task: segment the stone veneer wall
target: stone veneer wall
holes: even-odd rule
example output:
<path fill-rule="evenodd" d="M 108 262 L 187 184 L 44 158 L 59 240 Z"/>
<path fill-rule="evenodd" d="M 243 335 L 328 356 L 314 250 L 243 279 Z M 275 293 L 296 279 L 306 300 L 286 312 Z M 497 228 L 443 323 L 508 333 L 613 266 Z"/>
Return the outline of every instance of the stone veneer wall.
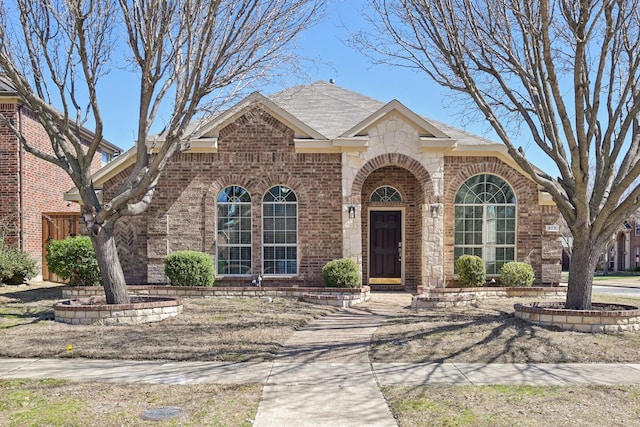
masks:
<path fill-rule="evenodd" d="M 625 309 L 616 311 L 594 310 L 577 310 L 557 309 L 546 307 L 543 305 L 539 306 L 524 304 L 514 304 L 515 317 L 522 319 L 530 323 L 546 326 L 551 326 L 558 327 L 565 330 L 571 330 L 596 333 L 611 332 L 640 331 L 640 309 L 633 306 L 624 306 Z M 594 306 L 599 304 L 593 303 Z"/>
<path fill-rule="evenodd" d="M 229 297 L 273 297 L 296 298 L 307 302 L 338 307 L 350 307 L 366 301 L 370 299 L 370 289 L 367 285 L 360 288 L 304 288 L 282 287 L 263 288 L 253 287 L 191 287 L 169 286 L 129 286 L 128 290 L 131 295 L 140 296 L 154 296 L 180 298 L 206 298 Z M 72 299 L 100 297 L 105 293 L 102 287 L 62 287 L 62 298 Z"/>
<path fill-rule="evenodd" d="M 363 248 L 369 248 L 369 234 L 370 230 L 369 217 L 370 210 L 382 209 L 403 210 L 404 242 L 404 284 L 406 289 L 415 291 L 421 280 L 422 248 L 422 237 L 421 208 L 424 198 L 424 193 L 420 184 L 408 170 L 398 166 L 386 166 L 372 172 L 364 183 L 362 190 L 362 236 Z M 403 201 L 398 203 L 382 203 L 369 201 L 371 194 L 378 188 L 387 185 L 392 186 L 400 192 Z M 363 283 L 368 283 L 369 271 L 369 252 L 363 249 Z"/>
<path fill-rule="evenodd" d="M 417 192 L 406 205 L 405 213 L 409 226 L 405 230 L 405 236 L 411 239 L 412 252 L 405 248 L 405 260 L 410 259 L 405 268 L 406 287 L 415 290 L 418 285 L 425 283 L 432 287 L 444 286 L 443 263 L 443 249 L 442 206 L 440 200 L 442 194 L 444 165 L 442 153 L 419 151 L 420 137 L 415 129 L 404 121 L 398 114 L 393 114 L 369 130 L 369 141 L 366 151 L 343 153 L 342 181 L 343 213 L 350 206 L 355 206 L 357 211 L 357 219 L 348 221 L 343 233 L 344 256 L 363 263 L 363 277 L 367 278 L 368 227 L 366 223 L 368 214 L 368 198 L 374 184 L 393 186 L 397 188 L 406 184 L 413 187 Z M 432 216 L 431 207 L 437 208 L 437 214 Z M 388 177 L 384 171 L 392 173 Z"/>
<path fill-rule="evenodd" d="M 160 321 L 170 317 L 175 316 L 182 312 L 183 306 L 181 301 L 173 298 L 156 298 L 152 301 L 139 302 L 133 302 L 129 304 L 106 304 L 105 297 L 86 298 L 86 304 L 72 300 L 54 304 L 55 321 L 75 325 L 90 325 L 94 324 L 115 325 L 125 325 Z"/>
<path fill-rule="evenodd" d="M 505 287 L 479 287 L 477 288 L 450 288 L 424 289 L 423 293 L 414 296 L 412 302 L 412 308 L 418 309 L 446 308 L 470 305 L 476 302 L 480 299 L 487 299 L 521 297 L 542 298 L 565 298 L 567 289 L 563 287 L 513 287 L 509 288 Z"/>

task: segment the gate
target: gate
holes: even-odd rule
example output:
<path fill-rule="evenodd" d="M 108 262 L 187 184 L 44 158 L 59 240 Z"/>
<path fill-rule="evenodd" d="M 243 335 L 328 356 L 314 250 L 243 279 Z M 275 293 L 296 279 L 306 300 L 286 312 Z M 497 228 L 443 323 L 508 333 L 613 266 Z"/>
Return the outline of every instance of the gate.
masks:
<path fill-rule="evenodd" d="M 63 213 L 42 213 L 42 275 L 44 281 L 48 281 L 61 283 L 66 282 L 56 275 L 48 271 L 46 260 L 46 245 L 49 240 L 61 240 L 67 237 L 79 235 L 79 227 L 80 217 L 79 213 L 73 213 L 65 212 Z"/>

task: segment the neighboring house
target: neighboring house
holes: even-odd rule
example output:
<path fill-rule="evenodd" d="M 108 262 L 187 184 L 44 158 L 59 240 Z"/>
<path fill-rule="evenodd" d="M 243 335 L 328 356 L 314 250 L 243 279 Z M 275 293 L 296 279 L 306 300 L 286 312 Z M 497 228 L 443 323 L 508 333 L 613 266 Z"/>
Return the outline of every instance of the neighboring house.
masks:
<path fill-rule="evenodd" d="M 455 280 L 454 262 L 462 254 L 477 254 L 485 260 L 488 275 L 496 275 L 502 263 L 513 260 L 530 262 L 535 271 L 535 284 L 554 284 L 560 281 L 561 245 L 558 230 L 559 213 L 549 197 L 516 165 L 504 146 L 420 116 L 397 101 L 384 103 L 322 81 L 267 96 L 255 93 L 225 113 L 194 123 L 189 139 L 190 150 L 176 156 L 164 172 L 149 210 L 144 216 L 124 218 L 117 229 L 120 254 L 128 283 L 165 283 L 162 260 L 173 251 L 187 249 L 207 252 L 215 258 L 217 284 L 248 285 L 260 274 L 263 286 L 322 286 L 322 267 L 330 260 L 347 256 L 362 266 L 363 283 L 379 289 L 405 289 L 414 291 L 427 287 L 441 287 Z M 103 188 L 106 198 L 124 180 L 134 160 L 135 150 L 130 150 L 94 175 L 96 185 Z M 77 191 L 70 191 L 66 199 L 78 201 Z"/>
<path fill-rule="evenodd" d="M 0 220 L 7 243 L 15 246 L 28 253 L 42 265 L 43 257 L 43 244 L 49 238 L 62 238 L 78 232 L 79 207 L 64 200 L 64 194 L 73 184 L 67 174 L 58 167 L 36 157 L 23 149 L 18 139 L 10 130 L 4 120 L 0 119 Z M 33 113 L 25 107 L 9 82 L 0 75 L 0 114 L 10 120 L 19 128 L 30 143 L 42 150 L 51 152 L 51 144 L 48 136 Z M 104 141 L 93 163 L 95 172 L 102 166 L 102 161 L 111 159 L 122 150 L 109 142 Z M 88 140 L 92 137 L 92 133 L 82 129 Z"/>
<path fill-rule="evenodd" d="M 609 246 L 608 251 L 604 258 L 608 263 L 607 269 L 611 272 L 636 271 L 640 269 L 640 220 L 634 219 L 630 219 L 622 224 L 623 225 L 617 233 L 615 237 L 615 241 Z"/>

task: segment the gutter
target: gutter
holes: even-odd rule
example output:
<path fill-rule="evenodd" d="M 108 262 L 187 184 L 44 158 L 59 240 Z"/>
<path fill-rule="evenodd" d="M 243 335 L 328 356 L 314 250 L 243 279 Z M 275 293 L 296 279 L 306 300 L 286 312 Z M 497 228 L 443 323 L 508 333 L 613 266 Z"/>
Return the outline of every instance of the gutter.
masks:
<path fill-rule="evenodd" d="M 18 174 L 18 187 L 20 190 L 20 208 L 18 214 L 18 224 L 20 228 L 19 234 L 18 245 L 21 251 L 24 251 L 24 176 L 24 148 L 22 145 L 22 141 L 18 138 L 19 151 L 18 152 L 18 161 L 20 164 Z M 22 106 L 18 103 L 18 131 L 22 137 Z"/>
<path fill-rule="evenodd" d="M 24 251 L 24 186 L 24 148 L 20 138 L 18 138 L 19 150 L 19 247 L 20 251 Z M 23 130 L 22 109 L 21 104 L 17 104 L 18 120 L 18 127 L 19 133 L 22 137 Z"/>

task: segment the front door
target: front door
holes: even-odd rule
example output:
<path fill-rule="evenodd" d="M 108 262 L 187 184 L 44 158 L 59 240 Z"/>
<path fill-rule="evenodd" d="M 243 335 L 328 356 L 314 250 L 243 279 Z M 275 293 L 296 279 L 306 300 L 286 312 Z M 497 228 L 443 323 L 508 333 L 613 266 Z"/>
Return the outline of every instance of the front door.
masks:
<path fill-rule="evenodd" d="M 401 211 L 370 211 L 370 233 L 369 284 L 401 284 L 402 274 L 401 275 L 402 247 L 402 215 Z"/>

